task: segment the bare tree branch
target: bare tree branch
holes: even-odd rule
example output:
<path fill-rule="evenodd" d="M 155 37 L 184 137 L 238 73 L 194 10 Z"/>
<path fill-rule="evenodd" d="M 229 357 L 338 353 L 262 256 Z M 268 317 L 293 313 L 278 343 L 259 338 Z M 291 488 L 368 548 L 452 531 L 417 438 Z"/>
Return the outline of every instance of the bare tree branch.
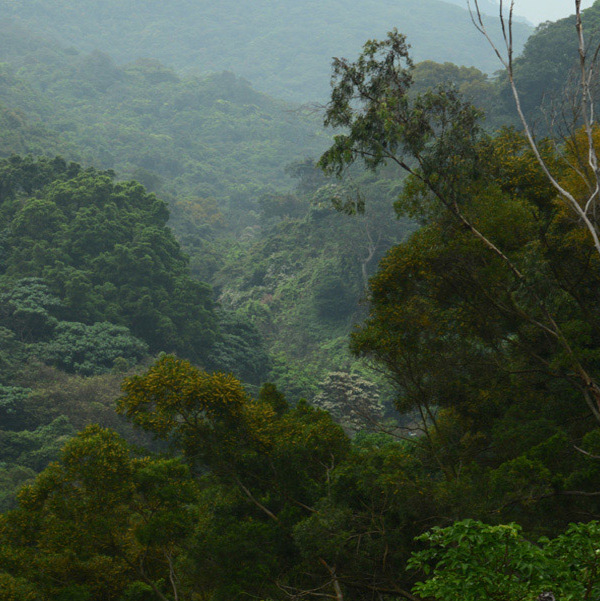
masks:
<path fill-rule="evenodd" d="M 591 92 L 591 81 L 594 71 L 594 64 L 588 65 L 581 12 L 581 0 L 575 0 L 575 13 L 579 50 L 580 82 L 582 96 L 581 101 L 581 112 L 588 144 L 588 162 L 594 176 L 596 185 L 588 198 L 582 206 L 570 191 L 561 185 L 542 156 L 540 149 L 533 135 L 531 127 L 523 111 L 520 95 L 514 78 L 512 23 L 514 0 L 511 0 L 508 26 L 503 13 L 503 2 L 500 3 L 500 20 L 507 53 L 502 53 L 487 31 L 480 8 L 478 0 L 474 0 L 475 7 L 474 11 L 469 0 L 467 0 L 473 23 L 486 39 L 499 59 L 506 72 L 519 117 L 529 144 L 540 167 L 553 187 L 581 219 L 592 238 L 595 249 L 600 255 L 600 239 L 597 228 L 590 217 L 600 196 L 600 174 L 598 170 L 598 159 L 593 138 L 594 128 L 594 104 Z M 598 50 L 592 58 L 597 59 Z"/>

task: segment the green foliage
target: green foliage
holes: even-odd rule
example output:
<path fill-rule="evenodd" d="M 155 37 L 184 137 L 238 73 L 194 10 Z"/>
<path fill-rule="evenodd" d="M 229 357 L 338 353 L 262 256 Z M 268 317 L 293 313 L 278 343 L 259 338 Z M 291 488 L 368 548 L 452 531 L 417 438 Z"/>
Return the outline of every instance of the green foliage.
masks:
<path fill-rule="evenodd" d="M 485 113 L 485 125 L 488 130 L 492 131 L 509 124 L 513 121 L 511 113 L 502 97 L 501 87 L 496 79 L 492 79 L 485 73 L 473 67 L 458 66 L 449 62 L 437 63 L 428 60 L 415 64 L 413 72 L 413 84 L 411 88 L 411 94 L 421 94 L 429 90 L 434 90 L 441 85 L 445 87 L 455 87 L 463 98 Z"/>
<path fill-rule="evenodd" d="M 269 404 L 279 416 L 290 408 L 285 397 L 277 388 L 273 383 L 266 383 L 261 386 L 258 397 L 260 402 Z"/>
<path fill-rule="evenodd" d="M 296 194 L 282 199 L 282 213 L 276 214 L 270 210 L 277 199 L 269 198 L 262 204 L 266 213 L 262 215 L 260 229 L 231 248 L 224 258 L 222 269 L 214 275 L 214 282 L 222 306 L 251 321 L 263 336 L 273 359 L 272 370 L 268 377 L 291 399 L 312 398 L 316 392 L 316 385 L 327 371 L 350 367 L 353 361 L 348 352 L 345 338 L 352 327 L 365 313 L 361 306 L 368 277 L 374 272 L 378 260 L 391 245 L 399 241 L 412 226 L 407 220 L 396 220 L 391 206 L 395 185 L 388 174 L 373 176 L 361 174 L 354 180 L 335 186 L 328 185 L 323 175 L 316 172 L 313 161 L 305 161 L 292 169 L 299 178 Z M 365 211 L 341 215 L 332 207 L 332 200 L 349 205 L 356 201 L 358 190 L 366 203 Z M 289 212 L 283 212 L 284 206 L 291 207 Z"/>
<path fill-rule="evenodd" d="M 522 55 L 516 59 L 514 67 L 516 84 L 521 94 L 521 100 L 524 111 L 532 118 L 540 117 L 539 108 L 543 106 L 547 108 L 552 105 L 561 106 L 570 102 L 578 93 L 578 85 L 573 77 L 573 73 L 579 70 L 578 41 L 573 31 L 574 23 L 573 16 L 553 22 L 542 23 L 526 43 Z M 591 41 L 600 29 L 600 7 L 595 3 L 582 12 L 582 20 L 586 39 Z M 504 76 L 502 82 L 502 94 L 506 104 L 511 107 L 508 112 L 514 112 L 512 105 L 513 99 Z"/>
<path fill-rule="evenodd" d="M 325 566 L 335 567 L 335 572 L 344 595 L 365 599 L 373 589 L 383 592 L 392 588 L 401 594 L 410 588 L 405 563 L 413 547 L 412 538 L 423 530 L 418 516 L 434 511 L 433 482 L 430 474 L 423 471 L 409 445 L 403 444 L 385 435 L 372 435 L 354 443 L 351 455 L 332 471 L 330 493 L 319 502 L 314 513 L 296 526 L 294 536 L 303 556 L 302 571 L 314 574 L 313 578 L 303 582 L 305 590 L 316 586 L 331 587 L 331 574 Z"/>
<path fill-rule="evenodd" d="M 244 382 L 259 386 L 266 378 L 270 368 L 271 360 L 265 348 L 264 340 L 256 327 L 248 320 L 231 313 L 221 313 L 219 323 L 219 339 L 212 350 L 208 365 L 221 371 L 232 373 Z"/>
<path fill-rule="evenodd" d="M 15 335 L 10 329 L 0 326 L 0 382 L 8 382 L 25 357 L 25 344 L 19 341 Z"/>
<path fill-rule="evenodd" d="M 27 114 L 17 105 L 13 105 L 9 108 L 0 104 L 0 149 L 0 157 L 6 157 L 14 153 L 19 154 L 32 154 L 37 155 L 50 154 L 55 155 L 71 149 L 60 138 L 59 134 L 51 130 L 46 126 L 36 121 L 31 114 Z"/>
<path fill-rule="evenodd" d="M 397 164 L 407 171 L 411 171 L 404 159 L 408 157 L 418 157 L 420 170 L 426 186 L 438 173 L 444 172 L 445 179 L 434 182 L 456 193 L 465 177 L 476 168 L 477 157 L 473 150 L 473 143 L 480 130 L 478 122 L 480 113 L 462 98 L 455 89 L 441 86 L 418 95 L 409 94 L 413 79 L 412 72 L 413 62 L 409 55 L 406 37 L 394 29 L 384 41 L 371 40 L 364 45 L 362 53 L 354 63 L 344 59 L 334 59 L 331 100 L 327 107 L 325 125 L 335 128 L 343 128 L 343 132 L 335 136 L 333 145 L 321 156 L 319 164 L 326 172 L 340 175 L 359 158 L 367 168 L 374 170 L 389 161 Z M 357 105 L 354 101 L 358 96 L 361 102 Z"/>
<path fill-rule="evenodd" d="M 434 600 L 463 601 L 486 601 L 491 598 L 513 601 L 536 598 L 544 592 L 553 592 L 557 598 L 574 601 L 595 598 L 600 588 L 600 579 L 598 575 L 598 544 L 600 540 L 600 525 L 596 522 L 570 525 L 566 532 L 553 540 L 541 539 L 537 545 L 523 537 L 521 528 L 515 524 L 491 526 L 468 519 L 443 529 L 435 528 L 418 539 L 428 544 L 431 548 L 414 554 L 409 563 L 409 567 L 422 570 L 429 578 L 413 587 L 415 593 Z"/>
<path fill-rule="evenodd" d="M 17 491 L 25 484 L 30 483 L 34 479 L 37 474 L 35 470 L 21 465 L 10 465 L 3 461 L 0 464 L 0 511 L 3 512 L 13 508 L 16 504 Z"/>
<path fill-rule="evenodd" d="M 95 52 L 89 55 L 57 47 L 5 22 L 0 25 L 1 38 L 9 41 L 7 50 L 0 47 L 0 60 L 7 60 L 0 83 L 0 102 L 10 109 L 20 110 L 28 121 L 43 121 L 60 143 L 58 150 L 70 159 L 108 169 L 115 169 L 122 177 L 135 179 L 170 201 L 174 222 L 186 235 L 185 246 L 205 240 L 218 224 L 200 221 L 186 210 L 186 201 L 199 202 L 217 198 L 220 212 L 229 214 L 228 224 L 234 227 L 239 220 L 245 227 L 257 210 L 257 201 L 263 193 L 273 193 L 277 187 L 289 187 L 289 179 L 284 170 L 285 166 L 301 157 L 319 154 L 327 142 L 317 119 L 301 112 L 290 115 L 290 107 L 256 91 L 249 83 L 229 72 L 203 77 L 181 75 L 153 60 L 142 60 L 119 67 L 106 55 Z M 24 145 L 13 139 L 9 130 L 0 133 L 0 157 L 21 152 Z M 56 143 L 44 145 L 34 139 L 27 146 L 40 149 L 36 154 L 51 154 L 57 147 Z M 24 46 L 21 55 L 11 53 L 17 46 Z M 113 54 L 115 47 L 106 50 Z"/>
<path fill-rule="evenodd" d="M 105 322 L 99 322 L 88 326 L 81 323 L 64 321 L 57 324 L 52 341 L 34 345 L 31 352 L 42 361 L 71 373 L 78 373 L 84 375 L 92 375 L 105 372 L 113 368 L 116 364 L 120 364 L 122 371 L 138 363 L 148 352 L 147 345 L 132 336 L 126 327 L 118 326 Z"/>
<path fill-rule="evenodd" d="M 391 373 L 397 388 L 397 407 L 420 412 L 424 428 L 430 431 L 430 461 L 445 463 L 452 474 L 457 467 L 476 458 L 498 468 L 490 480 L 490 498 L 509 507 L 528 506 L 565 484 L 572 466 L 565 439 L 582 436 L 593 425 L 587 405 L 568 375 L 577 361 L 593 374 L 598 373 L 597 341 L 599 334 L 597 316 L 588 312 L 584 291 L 597 287 L 594 273 L 587 268 L 587 241 L 554 201 L 553 195 L 530 163 L 533 159 L 522 141 L 518 155 L 505 153 L 521 137 L 508 131 L 479 147 L 491 174 L 474 178 L 472 192 L 465 184 L 461 210 L 470 224 L 495 244 L 524 276 L 516 291 L 514 274 L 500 258 L 449 215 L 439 211 L 416 178 L 407 184 L 400 206 L 422 207 L 423 228 L 386 255 L 372 281 L 370 318 L 352 335 L 355 352 L 376 362 Z M 552 344 L 536 328 L 548 319 L 548 312 L 568 338 L 572 353 L 566 353 L 560 344 Z M 586 283 L 576 293 L 571 283 L 576 272 Z M 579 414 L 579 425 L 570 425 L 565 416 Z M 539 454 L 515 458 L 533 448 L 539 448 Z M 540 220 L 549 225 L 541 241 Z M 542 452 L 542 445 L 553 446 L 553 451 Z M 570 238 L 568 253 L 563 245 Z"/>
<path fill-rule="evenodd" d="M 51 461 L 57 458 L 60 450 L 64 444 L 76 432 L 66 416 L 60 416 L 47 425 L 41 426 L 34 430 L 24 430 L 16 432 L 0 430 L 0 459 L 4 462 L 28 468 L 39 472 Z"/>
<path fill-rule="evenodd" d="M 16 430 L 25 429 L 27 422 L 27 417 L 26 413 L 23 409 L 24 402 L 28 399 L 32 391 L 27 388 L 11 386 L 4 386 L 0 385 L 0 422 L 3 428 L 11 430 Z"/>
<path fill-rule="evenodd" d="M 92 376 L 82 376 L 65 372 L 38 362 L 31 361 L 22 367 L 18 374 L 17 382 L 21 388 L 30 389 L 31 393 L 23 399 L 21 406 L 21 415 L 27 418 L 27 429 L 33 429 L 51 422 L 62 415 L 67 416 L 77 431 L 92 423 L 97 423 L 105 427 L 110 427 L 129 440 L 140 444 L 143 440 L 132 435 L 132 427 L 115 414 L 114 402 L 120 393 L 120 387 L 123 377 L 123 373 L 108 373 Z M 131 375 L 132 371 L 126 372 Z"/>
<path fill-rule="evenodd" d="M 187 362 L 165 355 L 156 362 L 144 376 L 136 376 L 125 381 L 123 385 L 124 396 L 119 400 L 119 411 L 129 417 L 134 423 L 161 438 L 173 437 L 193 456 L 199 453 L 199 460 L 210 461 L 213 452 L 221 452 L 219 441 L 226 431 L 239 429 L 243 433 L 244 429 L 241 417 L 247 397 L 239 381 L 231 375 L 219 374 L 207 374 Z"/>
<path fill-rule="evenodd" d="M 174 350 L 197 359 L 205 358 L 215 337 L 216 324 L 209 289 L 188 276 L 187 260 L 166 224 L 168 213 L 166 205 L 134 182 L 115 183 L 113 172 L 99 172 L 60 160 L 21 158 L 15 156 L 0 163 L 0 185 L 3 191 L 0 213 L 6 224 L 4 236 L 5 244 L 0 270 L 4 275 L 6 318 L 22 339 L 45 336 L 58 323 L 50 310 L 66 321 L 80 321 L 89 326 L 65 324 L 58 329 L 54 340 L 39 349 L 43 356 L 66 367 L 87 372 L 112 366 L 112 361 L 124 352 L 128 360 L 143 355 L 144 347 L 124 330 L 93 322 L 107 321 L 125 327 L 148 344 L 151 350 Z M 84 336 L 71 357 L 58 357 L 75 329 Z M 104 343 L 94 358 L 90 354 L 91 336 Z"/>
<path fill-rule="evenodd" d="M 523 137 L 507 129 L 492 139 L 481 130 L 478 111 L 466 103 L 455 90 L 441 88 L 420 94 L 412 92 L 412 67 L 404 37 L 393 31 L 384 42 L 368 42 L 357 61 L 337 60 L 334 64 L 334 88 L 327 112 L 327 124 L 343 128 L 319 163 L 330 172 L 343 173 L 357 160 L 374 170 L 389 162 L 402 165 L 409 176 L 395 205 L 398 213 L 420 219 L 421 229 L 388 253 L 370 284 L 370 316 L 353 335 L 353 350 L 388 372 L 396 387 L 398 409 L 417 411 L 425 437 L 422 460 L 458 484 L 445 490 L 454 505 L 466 502 L 458 482 L 465 465 L 474 466 L 464 485 L 487 490 L 480 498 L 482 511 L 497 504 L 519 511 L 531 511 L 532 503 L 565 486 L 573 464 L 552 461 L 550 452 L 527 456 L 527 449 L 582 435 L 594 425 L 588 404 L 571 374 L 586 374 L 583 378 L 596 378 L 600 368 L 598 349 L 600 330 L 597 315 L 587 309 L 595 303 L 587 294 L 598 287 L 594 266 L 598 260 L 581 225 L 571 220 L 566 209 L 556 198 Z M 550 143 L 541 143 L 542 154 L 566 181 L 574 176 Z M 535 421 L 545 427 L 549 440 L 533 428 L 519 430 L 519 424 Z M 580 415 L 578 425 L 567 423 L 566 415 Z M 474 467 L 480 462 L 490 467 L 488 474 Z"/>
<path fill-rule="evenodd" d="M 571 601 L 598 597 L 598 524 L 564 525 L 582 515 L 598 515 L 600 434 L 582 395 L 581 374 L 600 374 L 597 257 L 590 255 L 588 237 L 556 199 L 520 134 L 506 130 L 493 138 L 485 134 L 476 111 L 460 95 L 493 106 L 493 83 L 473 69 L 427 63 L 413 67 L 404 37 L 393 31 L 385 42 L 368 42 L 357 62 L 335 59 L 333 95 L 325 117 L 337 134 L 320 166 L 347 178 L 329 184 L 307 158 L 287 170 L 298 182 L 296 191 L 276 193 L 265 184 L 288 155 L 300 156 L 289 140 L 313 125 L 282 125 L 282 109 L 229 74 L 203 81 L 183 78 L 151 60 L 120 68 L 99 51 L 84 56 L 22 36 L 13 49 L 9 32 L 0 41 L 0 51 L 15 67 L 0 70 L 0 99 L 63 130 L 63 139 L 86 145 L 83 154 L 136 176 L 171 201 L 174 225 L 192 256 L 193 273 L 212 277 L 224 309 L 215 314 L 207 288 L 190 279 L 188 262 L 167 226 L 166 204 L 134 182 L 116 182 L 113 172 L 88 169 L 58 159 L 11 158 L 0 162 L 0 510 L 13 509 L 0 516 L 0 598 L 29 600 L 300 598 L 316 594 L 362 601 L 415 594 L 431 599 L 531 601 L 545 589 Z M 380 417 L 379 386 L 345 349 L 351 328 L 353 351 L 390 376 L 409 429 L 383 423 L 387 433 L 362 432 L 351 441 L 332 416 L 357 431 L 366 412 Z M 222 373 L 211 373 L 165 353 L 144 374 L 127 373 L 118 407 L 128 424 L 111 409 L 123 373 L 142 358 L 147 349 L 175 351 Z M 541 150 L 572 190 L 580 190 L 550 142 Z M 120 435 L 140 445 L 154 435 L 158 458 L 131 449 Z M 460 521 L 467 517 L 521 522 L 502 526 Z M 271 124 L 262 146 L 254 141 L 263 121 Z M 394 212 L 418 220 L 422 227 L 394 220 Z M 249 393 L 268 377 L 276 383 L 263 385 L 256 399 Z M 366 315 L 359 301 L 368 295 L 368 320 L 354 328 Z M 578 137 L 563 152 L 572 160 Z M 306 395 L 333 415 L 299 399 Z M 412 174 L 401 184 L 398 165 Z M 374 174 L 353 166 L 360 158 Z M 455 87 L 431 86 L 443 79 Z"/>
<path fill-rule="evenodd" d="M 122 374 L 106 374 L 90 377 L 72 375 L 33 361 L 15 371 L 15 379 L 19 386 L 0 386 L 0 454 L 2 490 L 0 501 L 2 510 L 10 509 L 15 505 L 17 492 L 21 485 L 30 480 L 50 462 L 57 459 L 61 446 L 78 430 L 91 423 L 97 423 L 114 428 L 131 442 L 149 444 L 145 437 L 132 431 L 132 427 L 115 414 L 114 403 L 119 394 Z"/>
<path fill-rule="evenodd" d="M 44 281 L 38 278 L 31 277 L 12 281 L 0 280 L 0 323 L 11 330 L 22 341 L 29 342 L 47 339 L 53 332 L 58 321 L 55 315 L 61 304 L 59 299 L 50 290 Z"/>
<path fill-rule="evenodd" d="M 0 595 L 7 601 L 42 601 L 43 597 L 39 593 L 34 586 L 33 586 L 24 579 L 20 578 L 15 578 L 8 574 L 0 573 Z"/>
<path fill-rule="evenodd" d="M 340 276 L 325 271 L 315 274 L 314 282 L 311 287 L 313 291 L 313 302 L 320 318 L 326 321 L 330 320 L 337 321 L 344 318 L 347 314 L 352 306 L 351 301 L 351 293 L 344 281 Z"/>
<path fill-rule="evenodd" d="M 220 328 L 227 343 L 216 340 L 214 350 L 199 357 L 188 350 L 179 324 L 172 325 L 146 305 L 146 294 L 103 288 L 98 299 L 94 283 L 70 270 L 57 276 L 72 283 L 68 290 L 71 308 L 77 306 L 77 314 L 58 313 L 55 317 L 88 325 L 105 321 L 129 327 L 133 335 L 149 344 L 152 350 L 172 350 L 201 361 L 207 368 L 232 371 L 255 386 L 268 377 L 269 363 L 247 322 L 251 322 L 265 340 L 269 354 L 285 355 L 279 381 L 294 398 L 313 395 L 316 382 L 325 372 L 351 361 L 340 340 L 363 311 L 358 307 L 367 279 L 387 246 L 400 238 L 408 224 L 396 224 L 388 203 L 390 180 L 360 182 L 365 196 L 380 198 L 379 209 L 362 218 L 340 220 L 332 209 L 331 199 L 339 199 L 340 187 L 327 188 L 325 178 L 310 159 L 298 159 L 321 151 L 326 140 L 315 120 L 287 112 L 285 106 L 256 93 L 244 82 L 226 74 L 209 80 L 185 79 L 155 62 L 145 61 L 119 68 L 100 55 L 89 57 L 37 40 L 22 29 L 6 28 L 2 52 L 14 67 L 6 69 L 6 85 L 0 89 L 7 104 L 19 106 L 61 130 L 62 136 L 81 149 L 77 157 L 139 178 L 169 201 L 175 233 L 190 256 L 189 269 L 195 277 L 215 284 L 224 306 L 237 315 L 238 327 L 223 321 Z M 131 323 L 116 316 L 114 304 L 128 304 L 127 311 L 143 313 L 134 330 Z M 274 185 L 289 187 L 289 175 L 298 178 L 298 194 L 274 193 Z M 131 265 L 147 255 L 145 247 L 121 271 L 135 271 Z M 173 305 L 173 294 L 150 300 Z M 81 228 L 96 227 L 95 219 L 87 217 Z M 324 318 L 323 304 L 339 317 Z M 279 251 L 271 269 L 266 270 L 276 247 Z M 113 273 L 121 267 L 112 263 L 104 270 Z M 239 242 L 226 237 L 232 232 L 241 236 Z M 327 298 L 338 289 L 344 297 Z M 283 166 L 293 161 L 294 165 L 285 174 Z M 376 249 L 371 257 L 369 235 Z M 45 251 L 39 244 L 36 252 L 41 257 Z M 337 279 L 332 288 L 326 278 Z M 98 307 L 98 301 L 111 306 Z M 214 326 L 195 336 L 200 337 Z"/>
<path fill-rule="evenodd" d="M 249 591 L 268 596 L 275 594 L 273 581 L 284 566 L 292 567 L 298 554 L 291 540 L 291 530 L 324 492 L 329 478 L 329 466 L 343 460 L 349 449 L 349 440 L 325 412 L 315 410 L 303 402 L 291 410 L 273 387 L 265 387 L 258 400 L 248 399 L 238 380 L 221 374 L 206 374 L 179 360 L 164 356 L 143 376 L 128 380 L 124 386 L 124 395 L 119 401 L 120 409 L 143 428 L 160 437 L 169 438 L 176 447 L 183 450 L 192 464 L 210 470 L 199 482 L 208 514 L 198 533 L 193 554 L 198 583 L 211 590 L 217 599 Z"/>
<path fill-rule="evenodd" d="M 153 459 L 149 457 L 132 457 L 126 443 L 113 432 L 92 425 L 66 444 L 58 463 L 51 464 L 32 484 L 21 490 L 19 508 L 0 517 L 0 535 L 4 543 L 0 555 L 0 570 L 15 578 L 25 581 L 42 597 L 56 599 L 119 598 L 123 593 L 134 599 L 141 586 L 135 582 L 141 579 L 157 596 L 167 594 L 166 589 L 177 592 L 176 562 L 183 541 L 189 537 L 194 524 L 194 511 L 190 504 L 195 499 L 195 491 L 187 468 L 175 459 Z M 169 584 L 169 573 L 174 579 Z"/>

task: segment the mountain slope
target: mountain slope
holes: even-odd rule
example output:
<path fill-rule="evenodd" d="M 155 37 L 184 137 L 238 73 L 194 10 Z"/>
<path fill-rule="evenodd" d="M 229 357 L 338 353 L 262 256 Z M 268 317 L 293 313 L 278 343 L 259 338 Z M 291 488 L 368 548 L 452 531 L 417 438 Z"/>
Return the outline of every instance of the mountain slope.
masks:
<path fill-rule="evenodd" d="M 494 71 L 498 65 L 486 42 L 473 26 L 467 10 L 440 0 L 365 0 L 359 3 L 348 0 L 252 0 L 219 0 L 174 0 L 168 3 L 157 0 L 145 0 L 142 10 L 137 0 L 82 0 L 76 3 L 66 0 L 0 0 L 0 10 L 3 15 L 67 46 L 72 45 L 89 52 L 95 49 L 109 52 L 119 63 L 141 58 L 154 58 L 174 67 L 200 73 L 230 70 L 248 79 L 260 90 L 288 100 L 306 101 L 327 98 L 331 56 L 355 56 L 366 39 L 381 38 L 394 27 L 408 36 L 417 60 L 427 59 L 475 66 L 485 71 Z M 515 43 L 518 51 L 533 29 L 518 22 L 515 26 Z M 499 29 L 490 18 L 490 30 L 499 33 Z"/>
<path fill-rule="evenodd" d="M 11 152 L 60 153 L 69 159 L 116 171 L 120 177 L 134 177 L 153 190 L 183 198 L 215 198 L 223 212 L 230 203 L 244 211 L 265 191 L 291 183 L 284 169 L 291 162 L 320 154 L 328 139 L 317 118 L 298 114 L 290 106 L 255 91 L 248 82 L 230 73 L 214 74 L 207 78 L 182 77 L 155 61 L 145 60 L 119 67 L 105 54 L 95 51 L 89 54 L 62 48 L 35 38 L 22 29 L 11 28 L 6 21 L 0 24 L 0 60 L 8 64 L 0 64 L 0 124 L 7 122 L 8 127 L 0 130 L 0 156 L 8 156 Z"/>

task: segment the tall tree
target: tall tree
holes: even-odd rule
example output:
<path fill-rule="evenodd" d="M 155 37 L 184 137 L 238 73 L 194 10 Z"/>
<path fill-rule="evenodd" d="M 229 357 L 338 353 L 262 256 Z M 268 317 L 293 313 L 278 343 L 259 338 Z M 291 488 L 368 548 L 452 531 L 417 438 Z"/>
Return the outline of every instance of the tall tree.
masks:
<path fill-rule="evenodd" d="M 191 504 L 195 497 L 195 489 L 187 468 L 176 460 L 133 456 L 125 441 L 109 430 L 92 425 L 80 433 L 65 446 L 59 462 L 52 464 L 31 485 L 20 490 L 19 508 L 0 517 L 0 536 L 4 542 L 0 554 L 0 595 L 4 599 L 16 585 L 35 590 L 39 598 L 100 599 L 137 597 L 126 594 L 137 588 L 163 601 L 181 599 L 184 587 L 178 565 L 183 543 L 193 533 L 195 512 Z"/>
<path fill-rule="evenodd" d="M 566 220 L 556 219 L 565 205 L 553 205 L 554 182 L 542 177 L 541 189 L 534 193 L 534 206 L 528 209 L 514 187 L 497 175 L 503 174 L 502 156 L 480 128 L 478 111 L 464 101 L 454 89 L 440 88 L 420 94 L 410 95 L 412 65 L 404 37 L 393 31 L 384 42 L 368 41 L 357 62 L 335 59 L 332 96 L 326 112 L 326 124 L 343 129 L 319 163 L 329 172 L 340 174 L 358 159 L 372 170 L 388 162 L 395 163 L 408 173 L 409 177 L 397 205 L 399 211 L 436 226 L 442 241 L 445 234 L 441 227 L 451 227 L 476 252 L 483 251 L 482 261 L 495 265 L 507 291 L 507 302 L 495 308 L 501 315 L 508 313 L 528 328 L 561 359 L 560 375 L 579 392 L 593 414 L 600 420 L 600 393 L 594 356 L 578 352 L 581 336 L 570 327 L 568 314 L 561 315 L 557 297 L 548 296 L 547 279 L 539 276 L 545 274 L 546 250 L 551 251 L 553 267 L 561 268 L 559 279 L 568 272 L 556 262 L 557 254 L 548 245 L 545 230 L 524 217 L 529 210 L 544 217 L 544 227 L 570 227 Z M 544 154 L 544 165 L 554 165 L 560 174 L 565 172 L 565 161 L 546 144 L 531 150 L 535 159 Z M 582 243 L 583 266 L 588 267 L 586 244 L 593 245 L 592 234 L 583 222 L 571 224 L 572 232 Z M 565 280 L 553 284 L 585 313 L 580 297 L 581 287 L 575 288 Z M 516 142 L 516 152 L 530 163 L 521 143 Z M 553 366 L 543 355 L 539 355 L 542 370 Z M 584 269 L 585 276 L 594 281 L 593 270 Z M 509 236 L 518 219 L 523 224 Z M 504 136 L 507 143 L 515 145 L 514 139 Z M 533 168 L 532 179 L 540 181 Z"/>

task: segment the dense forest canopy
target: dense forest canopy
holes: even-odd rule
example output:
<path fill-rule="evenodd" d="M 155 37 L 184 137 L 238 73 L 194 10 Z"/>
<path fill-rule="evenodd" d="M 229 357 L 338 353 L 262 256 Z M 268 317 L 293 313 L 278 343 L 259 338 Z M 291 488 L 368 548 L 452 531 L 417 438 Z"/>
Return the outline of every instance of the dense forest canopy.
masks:
<path fill-rule="evenodd" d="M 143 9 L 133 0 L 96 2 L 82 0 L 75 5 L 65 0 L 29 0 L 18 3 L 3 0 L 0 5 L 2 15 L 26 26 L 66 46 L 72 46 L 88 52 L 98 50 L 111 53 L 118 63 L 126 63 L 141 58 L 157 59 L 173 67 L 201 74 L 229 69 L 250 80 L 261 91 L 292 101 L 321 101 L 327 98 L 330 57 L 356 54 L 365 39 L 383 35 L 394 26 L 409 35 L 416 59 L 449 60 L 459 65 L 475 66 L 490 73 L 498 68 L 494 54 L 473 27 L 465 4 L 458 6 L 437 0 L 369 0 L 357 3 L 350 0 L 327 1 L 305 0 L 301 3 L 293 0 L 198 1 L 178 0 L 166 3 L 155 0 L 143 2 Z M 515 24 L 515 40 L 519 49 L 532 31 L 530 25 Z M 490 21 L 497 21 L 496 12 L 490 7 Z"/>
<path fill-rule="evenodd" d="M 2 258 L 0 264 L 0 276 L 4 283 L 8 313 L 4 318 L 24 343 L 44 338 L 45 330 L 52 327 L 39 322 L 33 300 L 41 296 L 39 312 L 54 307 L 65 322 L 95 323 L 107 321 L 128 327 L 133 334 L 146 342 L 152 351 L 167 350 L 205 361 L 214 340 L 215 320 L 213 307 L 207 287 L 191 279 L 187 271 L 187 261 L 167 224 L 168 211 L 164 202 L 149 194 L 137 182 L 113 183 L 114 174 L 87 169 L 55 159 L 36 161 L 14 157 L 1 163 L 2 197 L 0 207 L 3 231 Z M 48 291 L 25 293 L 25 287 L 47 285 Z"/>
<path fill-rule="evenodd" d="M 226 27 L 244 43 L 252 39 L 247 27 L 266 14 L 266 3 L 245 4 L 217 23 L 224 5 L 149 3 L 134 15 L 131 3 L 94 3 L 32 2 L 2 4 L 17 20 L 0 23 L 0 225 L 0 593 L 2 601 L 212 601 L 255 598 L 276 601 L 330 598 L 339 601 L 594 601 L 600 593 L 600 315 L 600 251 L 594 154 L 600 132 L 576 111 L 566 137 L 544 125 L 546 137 L 533 147 L 518 123 L 504 74 L 493 78 L 471 66 L 429 60 L 414 64 L 408 39 L 394 27 L 392 10 L 411 8 L 413 18 L 449 19 L 465 11 L 434 1 L 346 7 L 342 2 L 322 3 L 311 12 L 296 4 L 297 24 L 323 33 L 322 45 L 337 44 L 331 79 L 331 98 L 320 114 L 299 111 L 252 88 L 256 84 L 278 94 L 285 54 L 270 78 L 251 83 L 230 72 L 204 77 L 182 72 L 190 60 L 194 18 L 203 13 L 214 39 Z M 567 20 L 539 27 L 514 65 L 527 114 L 537 119 L 551 105 L 541 86 L 557 99 L 571 80 L 578 50 Z M 303 60 L 297 29 L 279 28 L 281 2 L 266 19 L 270 57 L 280 38 Z M 367 37 L 360 28 L 326 21 L 330 9 L 364 27 L 386 18 L 387 38 L 345 47 Z M 583 13 L 584 35 L 595 35 L 599 3 Z M 570 99 L 586 116 L 594 105 L 591 91 Z M 246 65 L 230 44 L 221 59 Z M 312 86 L 294 75 L 291 84 L 312 95 Z M 208 35 L 204 70 L 213 70 Z M 149 58 L 129 60 L 138 50 Z"/>

